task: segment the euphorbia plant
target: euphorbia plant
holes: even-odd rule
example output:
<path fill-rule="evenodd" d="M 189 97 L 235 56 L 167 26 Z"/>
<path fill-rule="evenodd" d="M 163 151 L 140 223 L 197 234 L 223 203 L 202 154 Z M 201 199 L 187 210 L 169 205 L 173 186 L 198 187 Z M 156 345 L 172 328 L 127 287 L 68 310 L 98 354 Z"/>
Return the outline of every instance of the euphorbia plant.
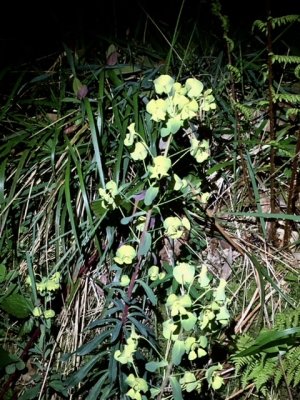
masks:
<path fill-rule="evenodd" d="M 223 378 L 219 375 L 220 365 L 208 366 L 209 352 L 214 339 L 229 320 L 225 290 L 226 281 L 215 281 L 209 273 L 207 266 L 200 263 L 193 253 L 182 259 L 174 250 L 175 241 L 181 241 L 182 245 L 193 229 L 194 219 L 183 210 L 197 202 L 208 201 L 208 194 L 202 192 L 201 181 L 191 170 L 197 171 L 198 166 L 210 157 L 209 142 L 197 134 L 193 122 L 202 123 L 205 114 L 217 107 L 210 89 L 204 90 L 204 84 L 195 78 L 189 78 L 184 83 L 176 82 L 170 75 L 162 75 L 153 81 L 156 96 L 148 101 L 146 108 L 147 131 L 140 132 L 136 122 L 130 122 L 124 143 L 134 179 L 118 187 L 116 182 L 108 178 L 105 188 L 99 188 L 100 199 L 95 202 L 100 205 L 102 219 L 114 212 L 114 218 L 119 214 L 122 234 L 110 259 L 113 263 L 111 269 L 114 279 L 106 286 L 110 301 L 99 324 L 107 329 L 108 336 L 101 332 L 99 341 L 104 347 L 111 346 L 109 363 L 108 382 L 103 377 L 98 387 L 114 387 L 114 391 L 133 399 L 161 399 L 165 396 L 166 388 L 171 385 L 174 397 L 182 396 L 182 391 L 201 391 L 204 380 L 207 387 L 216 390 L 222 386 Z M 167 262 L 161 258 L 160 243 L 169 243 L 169 257 Z M 186 158 L 193 161 L 192 168 L 185 168 L 183 175 L 176 165 Z M 180 210 L 176 206 L 177 199 L 184 202 L 185 207 Z M 115 388 L 115 382 L 120 382 L 119 388 Z"/>

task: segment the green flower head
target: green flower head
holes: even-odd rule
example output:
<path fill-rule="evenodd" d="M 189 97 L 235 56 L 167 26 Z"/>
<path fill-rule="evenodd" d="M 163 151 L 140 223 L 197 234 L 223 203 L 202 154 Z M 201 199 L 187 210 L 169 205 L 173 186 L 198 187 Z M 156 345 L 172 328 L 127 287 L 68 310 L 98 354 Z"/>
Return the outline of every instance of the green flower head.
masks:
<path fill-rule="evenodd" d="M 113 181 L 111 180 L 106 184 L 105 189 L 101 188 L 99 190 L 99 195 L 101 200 L 101 206 L 105 209 L 109 208 L 114 209 L 116 208 L 115 198 L 118 193 L 118 191 L 117 184 Z"/>
<path fill-rule="evenodd" d="M 164 278 L 166 274 L 165 272 L 159 272 L 159 267 L 154 265 L 150 267 L 148 271 L 148 276 L 151 281 L 155 281 L 159 279 L 160 280 Z"/>
<path fill-rule="evenodd" d="M 173 269 L 173 275 L 176 281 L 180 284 L 192 284 L 194 279 L 195 271 L 195 267 L 187 263 L 181 262 L 183 263 L 178 263 Z"/>
<path fill-rule="evenodd" d="M 147 103 L 146 108 L 147 112 L 151 115 L 151 119 L 155 121 L 156 122 L 163 121 L 165 120 L 168 106 L 168 104 L 165 100 L 161 99 L 152 99 Z"/>
<path fill-rule="evenodd" d="M 192 301 L 189 295 L 187 294 L 186 294 L 182 296 L 178 296 L 173 293 L 168 296 L 167 300 L 166 305 L 170 308 L 172 317 L 178 315 L 184 315 L 188 314 L 188 312 L 185 308 L 190 308 L 192 305 Z"/>
<path fill-rule="evenodd" d="M 174 134 L 178 132 L 179 130 L 183 125 L 183 121 L 180 116 L 181 115 L 179 115 L 169 118 L 165 126 L 161 129 L 160 133 L 162 137 L 166 137 L 170 135 L 170 134 Z"/>
<path fill-rule="evenodd" d="M 171 167 L 172 164 L 170 158 L 163 156 L 158 156 L 153 159 L 154 166 L 148 166 L 148 170 L 150 174 L 150 178 L 153 179 L 160 179 L 165 176 L 169 176 L 168 171 Z"/>
<path fill-rule="evenodd" d="M 130 374 L 126 379 L 126 383 L 132 388 L 125 394 L 129 397 L 134 400 L 142 400 L 142 396 L 140 392 L 146 393 L 148 390 L 148 385 L 146 381 L 142 378 L 136 377 L 132 374 Z"/>
<path fill-rule="evenodd" d="M 186 93 L 186 87 L 184 86 L 182 86 L 182 84 L 178 82 L 175 82 L 173 86 L 173 91 L 175 96 L 176 92 L 178 94 L 185 95 Z"/>
<path fill-rule="evenodd" d="M 214 96 L 212 94 L 212 89 L 209 89 L 204 92 L 203 97 L 201 100 L 201 104 L 200 106 L 201 110 L 206 112 L 210 110 L 214 110 L 216 109 L 216 105 Z"/>
<path fill-rule="evenodd" d="M 203 89 L 203 83 L 198 80 L 194 78 L 190 78 L 186 80 L 185 87 L 186 88 L 188 97 L 193 98 L 198 98 L 201 96 Z"/>
<path fill-rule="evenodd" d="M 173 239 L 177 239 L 181 238 L 183 234 L 185 229 L 189 231 L 191 228 L 189 220 L 185 217 L 184 216 L 181 220 L 179 217 L 167 217 L 164 222 L 165 234 L 168 236 Z"/>
<path fill-rule="evenodd" d="M 194 137 L 193 136 L 190 140 L 191 145 L 190 150 L 190 154 L 195 158 L 198 163 L 202 163 L 204 161 L 208 158 L 210 154 L 209 149 L 209 142 L 206 140 L 199 141 Z"/>
<path fill-rule="evenodd" d="M 130 281 L 130 279 L 128 275 L 123 275 L 121 276 L 120 285 L 123 287 L 127 287 L 129 285 Z"/>
<path fill-rule="evenodd" d="M 164 94 L 168 95 L 172 92 L 174 83 L 174 79 L 168 75 L 162 75 L 155 79 L 154 82 L 155 90 L 157 94 L 161 94 L 166 93 Z"/>
<path fill-rule="evenodd" d="M 128 128 L 129 133 L 127 133 L 124 141 L 124 145 L 127 146 L 131 146 L 133 144 L 135 136 L 137 135 L 137 132 L 135 130 L 135 123 L 132 123 L 128 126 L 127 130 Z"/>
<path fill-rule="evenodd" d="M 45 319 L 47 319 L 54 318 L 55 316 L 55 311 L 51 309 L 46 310 L 44 311 L 44 315 Z"/>
<path fill-rule="evenodd" d="M 184 390 L 189 393 L 195 390 L 200 391 L 201 387 L 201 382 L 192 372 L 186 371 L 183 376 L 184 377 L 180 378 L 179 382 L 183 389 Z"/>
<path fill-rule="evenodd" d="M 127 340 L 122 352 L 120 350 L 116 350 L 114 354 L 114 358 L 119 362 L 123 364 L 133 363 L 133 355 L 135 352 L 137 348 L 138 343 L 139 335 L 137 335 L 133 326 L 130 336 Z"/>
<path fill-rule="evenodd" d="M 147 157 L 148 153 L 147 149 L 144 143 L 142 142 L 138 142 L 135 144 L 135 148 L 133 152 L 131 153 L 130 154 L 133 160 L 137 161 L 138 160 L 143 160 Z"/>
<path fill-rule="evenodd" d="M 192 100 L 185 104 L 181 111 L 180 116 L 182 120 L 190 119 L 196 116 L 199 109 L 199 106 L 195 99 L 192 99 Z"/>
<path fill-rule="evenodd" d="M 173 176 L 175 181 L 174 188 L 175 191 L 178 191 L 187 187 L 188 183 L 186 179 L 181 179 L 178 175 L 174 174 Z"/>
<path fill-rule="evenodd" d="M 129 245 L 123 245 L 117 250 L 116 255 L 116 257 L 114 257 L 114 261 L 119 264 L 131 264 L 136 256 L 137 253 L 133 247 Z"/>

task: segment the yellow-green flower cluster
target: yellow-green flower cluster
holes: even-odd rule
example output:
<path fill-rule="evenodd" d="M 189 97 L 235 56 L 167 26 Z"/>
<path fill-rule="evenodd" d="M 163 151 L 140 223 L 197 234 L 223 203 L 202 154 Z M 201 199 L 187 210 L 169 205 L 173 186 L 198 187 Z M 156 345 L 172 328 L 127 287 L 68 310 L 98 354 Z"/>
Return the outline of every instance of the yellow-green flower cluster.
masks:
<path fill-rule="evenodd" d="M 156 157 L 153 160 L 153 166 L 148 166 L 148 170 L 150 174 L 150 178 L 153 179 L 158 179 L 158 180 L 164 177 L 169 175 L 168 172 L 172 165 L 171 160 L 170 158 L 161 155 Z"/>
<path fill-rule="evenodd" d="M 126 378 L 126 382 L 130 387 L 129 391 L 126 394 L 128 397 L 134 400 L 142 400 L 142 397 L 141 392 L 146 393 L 148 390 L 148 385 L 146 381 L 142 378 L 136 377 L 132 374 L 131 374 Z M 144 395 L 143 398 L 145 398 Z"/>
<path fill-rule="evenodd" d="M 191 145 L 190 150 L 190 154 L 195 158 L 198 163 L 202 163 L 203 162 L 208 158 L 210 154 L 209 147 L 209 142 L 206 140 L 198 141 L 195 137 L 191 137 L 190 140 Z"/>
<path fill-rule="evenodd" d="M 117 206 L 115 201 L 116 195 L 117 197 L 118 191 L 117 184 L 113 181 L 111 180 L 106 184 L 105 189 L 101 188 L 99 189 L 99 193 L 101 201 L 101 206 L 105 209 L 115 209 Z"/>
<path fill-rule="evenodd" d="M 170 134 L 175 134 L 183 125 L 185 121 L 191 119 L 201 112 L 202 113 L 216 108 L 211 89 L 207 90 L 203 92 L 203 84 L 195 78 L 188 78 L 183 86 L 180 82 L 175 82 L 173 78 L 168 75 L 162 75 L 154 80 L 155 91 L 159 95 L 167 95 L 163 100 L 163 98 L 153 99 L 149 101 L 146 107 L 147 112 L 151 115 L 151 119 L 156 122 L 163 122 L 165 123 L 160 132 L 162 137 L 166 137 Z"/>
<path fill-rule="evenodd" d="M 36 282 L 36 288 L 38 292 L 42 293 L 47 292 L 51 292 L 56 290 L 59 289 L 60 285 L 60 280 L 61 276 L 60 272 L 55 272 L 50 278 L 46 277 L 43 277 L 40 282 Z M 31 278 L 28 276 L 26 279 L 26 283 L 31 286 L 32 286 Z"/>
<path fill-rule="evenodd" d="M 138 340 L 140 336 L 136 334 L 136 333 L 133 326 L 132 329 L 130 336 L 126 341 L 126 343 L 122 352 L 120 351 L 122 350 L 116 350 L 114 354 L 114 358 L 119 362 L 122 364 L 133 363 L 133 355 L 135 352 L 137 348 L 138 342 Z"/>
<path fill-rule="evenodd" d="M 115 262 L 122 265 L 123 264 L 131 264 L 136 256 L 137 253 L 136 252 L 134 248 L 130 245 L 123 245 L 117 250 L 115 258 L 114 259 Z"/>
<path fill-rule="evenodd" d="M 174 239 L 178 239 L 182 237 L 185 229 L 189 231 L 191 228 L 189 220 L 185 217 L 184 216 L 181 220 L 179 217 L 167 217 L 164 222 L 165 234 L 171 238 Z"/>
<path fill-rule="evenodd" d="M 35 307 L 32 312 L 33 316 L 36 317 L 40 317 L 42 316 L 46 319 L 54 318 L 55 316 L 55 311 L 51 309 L 50 309 L 43 311 L 41 307 Z"/>
<path fill-rule="evenodd" d="M 131 157 L 134 161 L 143 160 L 145 160 L 148 154 L 148 150 L 145 143 L 142 141 L 136 141 L 135 144 L 134 150 L 130 153 Z M 124 141 L 124 145 L 128 147 L 131 147 L 134 143 L 135 139 L 139 137 L 139 135 L 135 130 L 135 123 L 131 123 L 127 128 L 129 132 L 127 133 Z"/>

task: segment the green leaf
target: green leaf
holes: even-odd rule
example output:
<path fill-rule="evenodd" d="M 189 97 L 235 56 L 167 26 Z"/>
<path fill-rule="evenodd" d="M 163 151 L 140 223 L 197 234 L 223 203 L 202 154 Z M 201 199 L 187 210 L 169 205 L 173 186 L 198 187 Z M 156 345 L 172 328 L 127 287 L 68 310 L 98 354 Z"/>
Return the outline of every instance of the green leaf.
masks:
<path fill-rule="evenodd" d="M 78 354 L 80 356 L 86 355 L 90 353 L 102 343 L 107 337 L 111 335 L 111 330 L 107 330 L 109 331 L 104 331 L 92 339 L 90 342 L 86 343 L 77 349 L 76 354 Z"/>
<path fill-rule="evenodd" d="M 6 365 L 5 370 L 6 374 L 10 375 L 15 373 L 16 369 L 16 365 L 14 363 Z"/>
<path fill-rule="evenodd" d="M 183 315 L 181 318 L 181 324 L 184 330 L 189 331 L 193 329 L 196 324 L 197 321 L 197 317 L 192 313 L 191 312 L 187 312 L 187 314 Z"/>
<path fill-rule="evenodd" d="M 37 398 L 40 393 L 41 389 L 41 383 L 39 383 L 32 387 L 31 387 L 24 392 L 18 399 L 19 400 L 32 400 Z"/>
<path fill-rule="evenodd" d="M 104 356 L 108 356 L 107 352 L 102 352 L 97 355 L 93 357 L 77 371 L 72 375 L 69 378 L 66 383 L 69 388 L 72 388 L 84 380 L 86 376 L 98 361 Z"/>
<path fill-rule="evenodd" d="M 16 366 L 17 370 L 21 371 L 26 367 L 25 363 L 21 360 L 19 360 L 16 364 Z"/>
<path fill-rule="evenodd" d="M 145 233 L 142 237 L 142 239 L 140 245 L 138 249 L 138 256 L 144 256 L 147 254 L 151 247 L 152 241 L 152 237 L 150 233 L 149 232 L 145 232 Z"/>
<path fill-rule="evenodd" d="M 171 376 L 170 379 L 170 383 L 172 388 L 172 392 L 174 400 L 183 400 L 182 392 L 181 387 L 181 386 L 176 378 L 177 377 Z"/>
<path fill-rule="evenodd" d="M 159 191 L 159 189 L 158 187 L 150 186 L 147 190 L 145 196 L 144 202 L 146 206 L 150 206 L 153 202 L 157 195 Z"/>
<path fill-rule="evenodd" d="M 168 365 L 167 361 L 163 360 L 159 362 L 152 361 L 147 363 L 146 364 L 145 366 L 147 371 L 151 372 L 155 372 L 157 369 L 165 367 Z"/>
<path fill-rule="evenodd" d="M 86 400 L 93 400 L 99 398 L 100 392 L 101 394 L 103 399 L 107 397 L 103 397 L 103 393 L 102 389 L 103 385 L 108 378 L 108 372 L 105 371 L 105 372 L 103 375 L 97 382 L 89 392 L 88 397 L 87 395 Z M 112 392 L 112 387 L 111 390 Z"/>
<path fill-rule="evenodd" d="M 91 208 L 95 215 L 99 218 L 100 218 L 105 214 L 107 213 L 107 209 L 102 206 L 102 201 L 101 199 L 99 200 L 95 200 L 95 201 L 91 203 Z"/>
<path fill-rule="evenodd" d="M 49 386 L 56 392 L 64 396 L 65 397 L 67 397 L 68 394 L 67 389 L 62 381 L 58 379 L 54 379 L 49 382 Z"/>
<path fill-rule="evenodd" d="M 10 353 L 5 350 L 4 350 L 2 346 L 0 346 L 0 369 L 5 367 L 7 365 L 11 363 L 12 363 L 13 360 L 12 359 Z"/>
<path fill-rule="evenodd" d="M 252 345 L 248 348 L 242 351 L 235 356 L 238 357 L 242 357 L 246 356 L 260 353 L 260 352 L 271 348 L 279 342 L 277 341 L 287 340 L 293 335 L 300 337 L 300 327 L 296 327 L 294 328 L 289 328 L 282 330 L 271 330 L 260 333 L 258 337 Z"/>
<path fill-rule="evenodd" d="M 144 289 L 148 299 L 154 306 L 157 305 L 157 297 L 154 293 L 152 289 L 143 281 L 139 279 L 137 279 L 137 281 L 143 288 Z"/>
<path fill-rule="evenodd" d="M 0 283 L 4 282 L 6 277 L 6 266 L 4 264 L 0 264 Z"/>
<path fill-rule="evenodd" d="M 184 341 L 180 340 L 176 340 L 172 349 L 172 361 L 174 365 L 178 365 L 181 363 L 182 357 L 185 353 L 185 346 Z"/>
<path fill-rule="evenodd" d="M 130 223 L 134 219 L 140 216 L 142 216 L 146 214 L 146 212 L 145 211 L 142 211 L 135 213 L 130 216 L 126 217 L 123 217 L 120 222 L 121 222 L 122 225 L 126 225 Z"/>
<path fill-rule="evenodd" d="M 9 314 L 17 318 L 27 318 L 30 314 L 31 310 L 33 307 L 29 299 L 20 294 L 14 293 L 3 299 L 0 304 L 0 308 Z"/>

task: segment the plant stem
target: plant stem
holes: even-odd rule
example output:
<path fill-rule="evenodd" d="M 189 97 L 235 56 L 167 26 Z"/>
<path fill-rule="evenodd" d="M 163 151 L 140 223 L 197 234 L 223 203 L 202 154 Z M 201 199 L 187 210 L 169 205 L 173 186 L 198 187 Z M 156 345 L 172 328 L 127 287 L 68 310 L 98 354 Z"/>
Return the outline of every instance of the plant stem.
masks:
<path fill-rule="evenodd" d="M 135 283 L 138 277 L 143 257 L 139 255 L 138 260 L 138 261 L 136 265 L 129 284 L 127 294 L 127 302 L 125 305 L 122 317 L 122 323 L 123 327 L 126 323 L 129 309 L 129 304 L 131 299 L 134 286 Z M 147 211 L 145 225 L 144 224 L 144 229 L 141 236 L 139 248 L 143 245 L 145 238 L 145 236 L 148 230 L 152 213 L 152 209 L 151 209 Z"/>

